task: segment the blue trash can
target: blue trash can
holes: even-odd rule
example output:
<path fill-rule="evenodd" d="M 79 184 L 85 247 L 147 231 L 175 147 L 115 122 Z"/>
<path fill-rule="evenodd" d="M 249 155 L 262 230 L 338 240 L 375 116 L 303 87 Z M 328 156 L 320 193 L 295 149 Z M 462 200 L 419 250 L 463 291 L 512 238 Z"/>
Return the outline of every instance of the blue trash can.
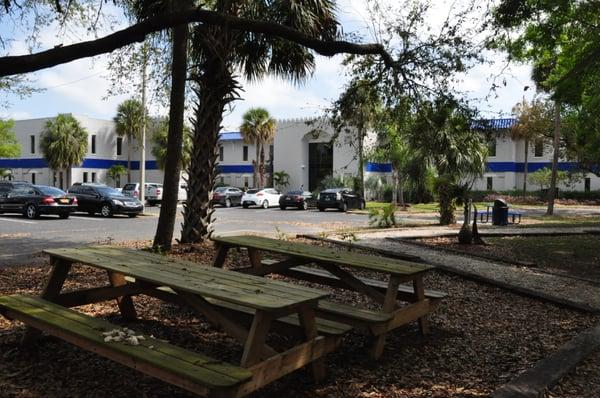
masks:
<path fill-rule="evenodd" d="M 493 206 L 492 211 L 492 225 L 499 225 L 504 226 L 508 224 L 508 210 L 509 208 L 507 202 L 502 199 L 496 199 Z"/>

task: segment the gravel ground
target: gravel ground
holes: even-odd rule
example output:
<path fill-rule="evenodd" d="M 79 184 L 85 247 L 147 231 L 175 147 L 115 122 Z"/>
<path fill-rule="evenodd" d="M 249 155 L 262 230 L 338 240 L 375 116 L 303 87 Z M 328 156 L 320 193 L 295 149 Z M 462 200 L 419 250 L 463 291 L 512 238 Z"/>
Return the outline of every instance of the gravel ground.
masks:
<path fill-rule="evenodd" d="M 318 386 L 312 383 L 307 371 L 298 371 L 256 392 L 253 397 L 486 397 L 495 389 L 555 350 L 579 332 L 599 322 L 600 317 L 578 312 L 514 294 L 501 289 L 468 281 L 459 277 L 433 272 L 426 277 L 426 287 L 447 292 L 449 296 L 431 317 L 431 334 L 425 338 L 419 336 L 416 325 L 411 325 L 397 330 L 389 336 L 383 358 L 378 362 L 371 362 L 364 353 L 370 339 L 356 333 L 348 334 L 338 351 L 327 356 L 329 378 Z M 1 397 L 189 397 L 183 391 L 55 339 L 47 338 L 36 349 L 22 350 L 18 343 L 23 331 L 22 325 L 0 318 L 0 392 Z M 215 358 L 236 362 L 241 354 L 241 346 L 205 322 L 203 318 L 150 298 L 141 297 L 134 300 L 141 320 L 127 325 L 132 329 L 164 339 L 190 350 L 197 349 Z M 17 293 L 38 294 L 50 270 L 47 266 L 0 269 L 0 294 Z M 598 366 L 585 364 L 580 371 L 552 392 L 552 397 L 600 397 L 600 384 L 588 383 L 584 392 L 574 392 L 584 379 L 599 378 Z M 70 289 L 93 285 L 106 280 L 105 273 L 90 268 L 78 267 L 66 288 Z M 82 311 L 121 324 L 115 304 L 111 302 L 79 307 Z M 176 256 L 206 262 L 213 258 L 214 252 L 211 245 L 202 245 L 194 248 L 179 247 Z M 244 253 L 233 251 L 226 266 L 235 267 L 246 261 Z M 334 299 L 352 301 L 359 299 L 355 294 L 337 293 Z M 270 338 L 275 347 L 289 343 L 285 336 L 274 336 Z M 598 364 L 597 354 L 592 361 Z"/>

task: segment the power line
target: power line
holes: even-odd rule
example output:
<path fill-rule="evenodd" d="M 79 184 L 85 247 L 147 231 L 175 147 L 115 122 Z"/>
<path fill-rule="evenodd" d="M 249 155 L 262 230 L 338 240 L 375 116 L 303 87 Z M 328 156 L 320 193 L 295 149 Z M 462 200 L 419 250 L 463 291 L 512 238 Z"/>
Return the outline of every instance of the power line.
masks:
<path fill-rule="evenodd" d="M 76 83 L 96 76 L 104 72 L 102 70 L 91 75 L 86 76 L 69 82 L 64 83 L 49 87 L 41 88 L 41 90 L 50 90 L 61 87 Z"/>

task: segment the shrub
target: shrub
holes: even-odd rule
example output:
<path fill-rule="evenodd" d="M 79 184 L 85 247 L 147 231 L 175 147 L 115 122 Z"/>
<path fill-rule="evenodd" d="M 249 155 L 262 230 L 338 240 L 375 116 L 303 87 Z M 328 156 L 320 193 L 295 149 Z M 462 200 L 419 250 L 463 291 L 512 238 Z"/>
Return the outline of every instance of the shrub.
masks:
<path fill-rule="evenodd" d="M 380 228 L 388 228 L 397 226 L 397 221 L 395 217 L 396 206 L 393 202 L 387 205 L 380 208 L 374 208 L 369 211 L 369 223 L 372 227 L 375 225 Z"/>

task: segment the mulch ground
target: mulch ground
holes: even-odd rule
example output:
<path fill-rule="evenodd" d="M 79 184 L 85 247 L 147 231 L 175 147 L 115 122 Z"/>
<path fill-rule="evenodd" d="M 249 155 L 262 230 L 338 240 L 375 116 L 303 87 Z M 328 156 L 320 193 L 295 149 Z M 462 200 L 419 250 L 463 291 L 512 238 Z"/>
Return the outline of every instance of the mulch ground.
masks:
<path fill-rule="evenodd" d="M 600 282 L 600 242 L 600 235 L 560 235 L 558 236 L 518 236 L 496 237 L 485 237 L 486 245 L 469 245 L 459 244 L 456 238 L 441 237 L 420 239 L 416 241 L 435 248 L 449 249 L 471 255 L 493 259 L 499 259 L 510 262 L 514 261 L 522 262 L 533 270 L 537 269 L 553 273 L 581 278 Z"/>
<path fill-rule="evenodd" d="M 369 361 L 365 352 L 370 342 L 368 338 L 353 332 L 347 335 L 339 349 L 326 358 L 330 377 L 318 386 L 311 382 L 310 372 L 301 370 L 279 380 L 253 395 L 260 397 L 486 397 L 495 389 L 555 350 L 579 332 L 599 322 L 600 317 L 574 311 L 446 274 L 431 272 L 426 278 L 426 287 L 447 292 L 449 296 L 431 317 L 431 334 L 423 339 L 414 324 L 397 330 L 388 337 L 384 357 L 378 362 Z M 36 348 L 20 349 L 19 341 L 24 329 L 22 325 L 0 318 L 0 397 L 189 397 L 186 392 L 55 339 L 46 337 Z M 127 325 L 133 330 L 152 335 L 191 350 L 197 349 L 215 358 L 231 361 L 239 360 L 242 348 L 237 342 L 212 327 L 202 317 L 150 298 L 140 297 L 134 299 L 140 320 Z M 49 266 L 22 266 L 0 270 L 0 294 L 20 293 L 39 294 L 49 271 Z M 600 355 L 595 355 L 590 364 L 586 363 L 552 392 L 553 397 L 598 397 L 600 393 L 598 360 Z M 65 287 L 69 290 L 106 282 L 106 274 L 92 268 L 76 267 L 76 271 Z M 206 263 L 214 257 L 213 245 L 198 245 L 192 248 L 179 246 L 173 255 Z M 121 324 L 115 304 L 111 302 L 80 307 L 80 311 Z M 247 262 L 245 253 L 233 251 L 226 266 L 237 267 Z M 337 292 L 333 299 L 354 302 L 362 299 L 355 294 Z M 274 337 L 275 345 L 286 344 L 287 336 Z M 587 382 L 592 378 L 596 379 L 596 384 Z"/>

